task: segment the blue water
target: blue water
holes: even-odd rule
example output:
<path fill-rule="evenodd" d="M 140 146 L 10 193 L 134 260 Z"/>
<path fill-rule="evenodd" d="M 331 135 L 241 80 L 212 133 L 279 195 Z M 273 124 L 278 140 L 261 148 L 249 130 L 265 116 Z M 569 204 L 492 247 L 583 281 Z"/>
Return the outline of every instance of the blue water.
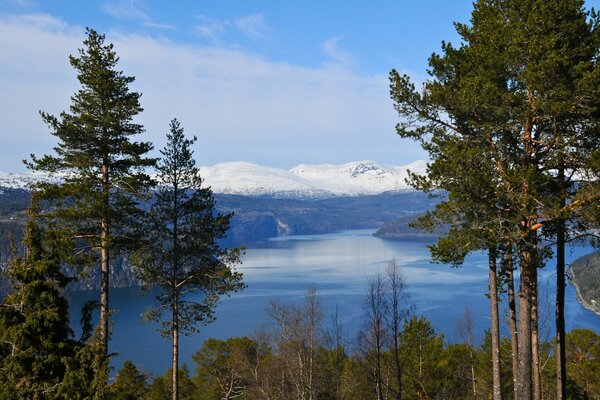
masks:
<path fill-rule="evenodd" d="M 483 253 L 474 254 L 467 259 L 464 266 L 458 269 L 445 265 L 431 263 L 426 243 L 389 241 L 372 237 L 373 230 L 351 230 L 330 234 L 281 237 L 260 243 L 247 250 L 239 270 L 244 273 L 244 280 L 248 287 L 241 293 L 224 298 L 217 310 L 217 321 L 202 328 L 199 334 L 189 337 L 182 337 L 180 345 L 181 361 L 192 367 L 191 357 L 208 337 L 222 338 L 251 335 L 268 323 L 265 313 L 269 300 L 276 299 L 292 302 L 301 302 L 307 287 L 315 286 L 327 314 L 332 315 L 336 309 L 348 339 L 352 340 L 361 326 L 363 313 L 362 306 L 368 279 L 383 271 L 391 259 L 395 258 L 400 267 L 417 314 L 425 315 L 448 341 L 457 341 L 456 323 L 463 315 L 467 304 L 474 317 L 474 330 L 479 340 L 485 329 L 489 329 L 489 303 L 486 296 L 488 275 L 487 256 Z M 140 322 L 140 315 L 153 301 L 152 293 L 143 295 L 137 288 L 111 290 L 111 308 L 115 309 L 112 319 L 114 325 L 109 351 L 117 353 L 112 364 L 117 370 L 125 360 L 131 360 L 140 368 L 155 375 L 164 373 L 170 366 L 170 341 L 161 337 L 157 330 L 158 324 Z M 553 321 L 555 276 L 551 260 L 547 268 L 540 272 L 540 310 L 541 314 L 540 335 L 547 340 L 553 335 Z M 567 329 L 588 328 L 600 333 L 600 317 L 583 308 L 575 299 L 574 290 L 569 284 L 566 295 L 566 311 Z M 98 298 L 98 292 L 74 292 L 70 297 L 72 310 L 79 310 L 84 301 Z M 585 247 L 572 247 L 568 253 L 568 262 L 592 251 Z M 73 315 L 73 320 L 78 320 L 78 315 Z"/>

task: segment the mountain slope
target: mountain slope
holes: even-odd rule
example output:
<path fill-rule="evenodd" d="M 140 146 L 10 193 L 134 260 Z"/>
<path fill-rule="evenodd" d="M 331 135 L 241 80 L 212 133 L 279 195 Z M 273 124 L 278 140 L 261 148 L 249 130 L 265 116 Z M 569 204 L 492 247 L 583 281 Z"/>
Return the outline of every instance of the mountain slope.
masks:
<path fill-rule="evenodd" d="M 404 166 L 388 166 L 379 164 L 372 161 L 358 161 L 339 165 L 326 164 L 318 165 L 311 165 L 301 164 L 288 171 L 281 169 L 260 166 L 252 163 L 242 162 L 221 163 L 211 167 L 201 167 L 200 172 L 207 185 L 211 186 L 215 193 L 234 194 L 258 196 L 266 195 L 278 197 L 303 197 L 316 198 L 320 197 L 374 195 L 390 191 L 410 190 L 405 181 L 407 175 L 407 170 L 421 174 L 425 172 L 426 164 L 423 160 Z"/>
<path fill-rule="evenodd" d="M 421 174 L 425 173 L 426 165 L 425 161 L 417 161 L 405 166 L 391 166 L 379 164 L 372 161 L 359 161 L 338 165 L 327 164 L 317 165 L 302 164 L 288 170 L 262 166 L 248 162 L 238 161 L 217 164 L 200 168 L 200 175 L 205 181 L 205 186 L 210 186 L 215 193 L 251 196 L 265 196 L 283 198 L 323 198 L 341 196 L 354 196 L 375 195 L 390 191 L 405 191 L 410 189 L 405 182 L 408 170 Z M 50 177 L 44 174 L 30 173 L 0 173 L 0 188 L 27 188 L 38 181 L 60 180 L 60 177 Z"/>

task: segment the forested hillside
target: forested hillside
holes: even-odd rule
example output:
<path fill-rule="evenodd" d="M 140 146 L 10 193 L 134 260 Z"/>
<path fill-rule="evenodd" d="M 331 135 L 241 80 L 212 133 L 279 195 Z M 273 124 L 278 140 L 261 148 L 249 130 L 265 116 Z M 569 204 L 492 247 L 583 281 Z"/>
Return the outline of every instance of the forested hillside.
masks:
<path fill-rule="evenodd" d="M 600 315 L 600 252 L 595 252 L 578 259 L 573 262 L 569 270 L 571 281 L 576 288 L 578 299 L 589 309 Z"/>

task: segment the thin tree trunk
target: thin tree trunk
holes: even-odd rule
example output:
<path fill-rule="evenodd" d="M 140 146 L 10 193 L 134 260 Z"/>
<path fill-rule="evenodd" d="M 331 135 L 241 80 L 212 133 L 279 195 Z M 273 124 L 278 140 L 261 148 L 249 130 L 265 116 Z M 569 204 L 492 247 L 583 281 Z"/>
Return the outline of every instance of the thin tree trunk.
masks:
<path fill-rule="evenodd" d="M 496 247 L 490 247 L 488 251 L 489 263 L 489 284 L 491 311 L 491 330 L 492 352 L 493 395 L 493 400 L 501 400 L 501 387 L 500 364 L 500 348 L 499 325 L 498 296 L 497 278 Z M 473 378 L 474 391 L 475 389 L 475 382 Z"/>
<path fill-rule="evenodd" d="M 512 244 L 510 244 L 505 255 L 506 259 L 505 263 L 508 285 L 509 324 L 511 343 L 511 352 L 513 379 L 513 388 L 515 399 L 518 397 L 516 392 L 517 388 L 518 368 L 518 334 L 517 321 L 514 281 L 513 249 Z"/>
<path fill-rule="evenodd" d="M 532 283 L 535 276 L 534 269 L 538 267 L 535 262 L 534 245 L 535 240 L 531 237 L 531 233 L 528 233 L 526 243 L 521 244 L 520 255 L 521 253 L 520 272 L 519 305 L 519 314 L 518 357 L 517 394 L 516 399 L 521 400 L 531 400 L 532 396 L 532 328 L 531 324 L 532 302 L 533 290 Z"/>
<path fill-rule="evenodd" d="M 534 270 L 534 279 L 532 283 L 533 287 L 534 287 L 532 299 L 532 338 L 531 336 L 532 344 L 532 363 L 533 385 L 533 390 L 534 400 L 541 400 L 541 379 L 540 366 L 539 343 L 539 329 L 538 306 L 538 295 L 537 272 L 537 267 Z"/>
<path fill-rule="evenodd" d="M 178 359 L 179 337 L 178 314 L 178 304 L 177 289 L 174 289 L 175 293 L 173 302 L 172 325 L 172 339 L 173 343 L 172 354 L 172 400 L 178 400 Z"/>
<path fill-rule="evenodd" d="M 172 306 L 172 334 L 173 338 L 172 361 L 172 400 L 178 400 L 178 354 L 179 342 L 178 305 L 179 290 L 178 286 L 179 282 L 178 276 L 179 260 L 178 233 L 179 212 L 178 187 L 178 172 L 175 168 L 173 183 L 173 213 L 172 222 L 173 226 L 172 237 L 172 283 L 172 295 L 173 299 Z"/>
<path fill-rule="evenodd" d="M 394 352 L 395 374 L 396 382 L 397 386 L 397 390 L 395 394 L 396 400 L 402 400 L 402 368 L 399 351 L 399 339 L 398 334 L 394 331 L 394 343 L 392 351 Z"/>
<path fill-rule="evenodd" d="M 101 297 L 100 304 L 101 302 L 100 315 L 100 336 L 102 344 L 102 352 L 103 356 L 108 356 L 109 320 L 109 269 L 108 240 L 108 224 L 104 221 L 102 221 L 101 242 Z"/>
<path fill-rule="evenodd" d="M 566 382 L 567 378 L 566 367 L 565 342 L 565 321 L 564 312 L 565 290 L 566 283 L 565 278 L 565 221 L 560 218 L 557 222 L 557 241 L 556 246 L 557 262 L 556 267 L 557 279 L 555 315 L 556 333 L 557 388 L 557 400 L 566 400 Z M 564 168 L 560 166 L 558 176 L 561 194 L 561 209 L 565 204 Z"/>
<path fill-rule="evenodd" d="M 105 358 L 108 354 L 109 320 L 109 254 L 108 250 L 109 222 L 105 216 L 101 221 L 101 283 L 100 334 L 102 345 L 102 353 Z M 103 206 L 107 208 L 109 205 L 109 185 L 108 160 L 108 156 L 105 155 L 102 167 L 102 197 Z M 102 212 L 106 213 L 106 209 Z"/>
<path fill-rule="evenodd" d="M 383 389 L 381 365 L 381 347 L 382 347 L 380 335 L 381 335 L 381 329 L 380 322 L 378 322 L 377 332 L 376 337 L 376 372 L 375 370 L 376 378 L 376 394 L 378 400 L 383 400 Z"/>
<path fill-rule="evenodd" d="M 401 305 L 400 303 L 403 289 L 403 283 L 396 260 L 394 258 L 388 266 L 386 274 L 390 301 L 388 314 L 389 322 L 389 328 L 393 337 L 392 346 L 392 353 L 394 365 L 394 373 L 397 389 L 392 391 L 396 400 L 402 400 L 402 364 L 400 356 L 400 336 L 402 328 L 403 313 L 400 309 Z"/>

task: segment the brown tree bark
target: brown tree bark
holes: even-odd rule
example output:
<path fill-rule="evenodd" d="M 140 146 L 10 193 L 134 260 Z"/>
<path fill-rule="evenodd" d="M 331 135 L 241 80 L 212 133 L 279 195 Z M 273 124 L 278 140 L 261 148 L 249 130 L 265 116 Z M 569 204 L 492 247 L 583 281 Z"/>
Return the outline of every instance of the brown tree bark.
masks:
<path fill-rule="evenodd" d="M 533 270 L 534 274 L 534 278 L 532 282 L 532 285 L 534 289 L 532 295 L 532 314 L 531 318 L 532 334 L 531 338 L 532 344 L 532 364 L 533 386 L 533 396 L 534 400 L 541 400 L 541 377 L 540 366 L 539 343 L 539 329 L 538 296 L 537 273 L 537 267 Z"/>
<path fill-rule="evenodd" d="M 527 238 L 524 243 L 520 243 L 520 273 L 519 302 L 518 308 L 519 312 L 518 358 L 517 393 L 516 399 L 521 400 L 531 400 L 533 391 L 532 390 L 532 320 L 531 316 L 532 310 L 532 301 L 534 289 L 533 282 L 537 265 L 535 261 L 535 241 L 530 231 L 525 235 Z M 525 227 L 529 228 L 526 222 Z"/>
<path fill-rule="evenodd" d="M 513 388 L 515 399 L 516 395 L 518 372 L 518 335 L 517 320 L 516 307 L 514 283 L 514 278 L 513 249 L 512 245 L 509 245 L 506 251 L 505 258 L 505 271 L 507 276 L 509 316 L 509 324 L 511 343 L 511 352 L 513 381 Z"/>
<path fill-rule="evenodd" d="M 501 386 L 500 363 L 500 346 L 499 323 L 498 298 L 497 273 L 496 254 L 496 247 L 490 247 L 488 251 L 489 263 L 489 285 L 491 312 L 491 330 L 492 352 L 492 364 L 493 386 L 493 400 L 501 400 Z"/>
<path fill-rule="evenodd" d="M 557 222 L 556 263 L 556 270 L 557 278 L 555 314 L 556 336 L 556 352 L 557 384 L 556 388 L 557 392 L 556 396 L 557 400 L 566 400 L 566 382 L 567 378 L 566 367 L 565 340 L 565 321 L 564 312 L 565 290 L 566 283 L 565 280 L 565 243 L 566 239 L 565 230 L 565 221 L 558 218 Z M 564 167 L 561 165 L 558 172 L 558 178 L 560 186 L 561 208 L 565 206 L 565 200 L 566 196 L 564 178 Z"/>
<path fill-rule="evenodd" d="M 179 338 L 178 308 L 179 288 L 179 280 L 178 278 L 179 266 L 178 225 L 179 219 L 178 179 L 173 180 L 173 208 L 172 225 L 173 223 L 172 240 L 173 249 L 172 258 L 172 274 L 171 281 L 173 298 L 172 299 L 172 372 L 172 400 L 178 400 L 178 360 Z"/>
<path fill-rule="evenodd" d="M 178 313 L 178 297 L 176 294 L 174 298 L 172 314 L 172 400 L 178 400 L 178 362 L 179 336 Z"/>
<path fill-rule="evenodd" d="M 101 241 L 100 245 L 101 249 L 101 289 L 100 312 L 100 335 L 102 346 L 102 353 L 105 358 L 108 354 L 109 322 L 109 277 L 110 279 L 108 242 L 109 232 L 109 221 L 104 217 L 101 222 Z M 109 204 L 109 188 L 108 153 L 103 156 L 102 175 L 102 198 L 104 207 L 108 208 Z"/>

